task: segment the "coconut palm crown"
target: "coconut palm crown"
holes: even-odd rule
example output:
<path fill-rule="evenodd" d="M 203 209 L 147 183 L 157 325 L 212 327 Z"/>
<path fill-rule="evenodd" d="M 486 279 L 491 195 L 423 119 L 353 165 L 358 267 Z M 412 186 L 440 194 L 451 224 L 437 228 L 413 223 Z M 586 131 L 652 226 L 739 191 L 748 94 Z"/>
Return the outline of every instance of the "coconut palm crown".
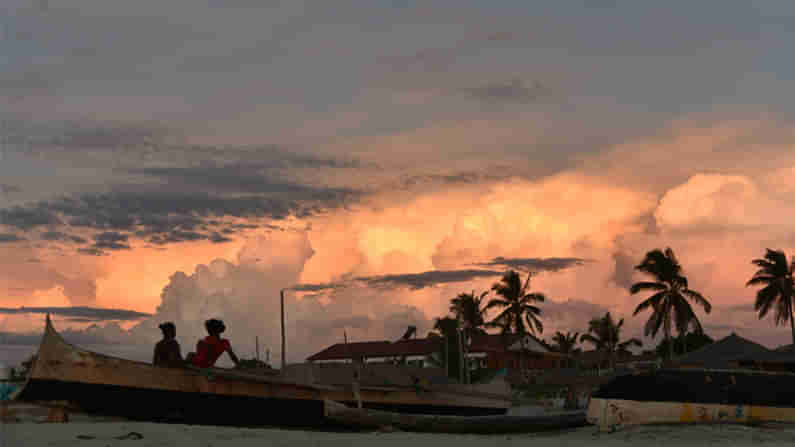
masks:
<path fill-rule="evenodd" d="M 793 315 L 793 271 L 795 267 L 795 257 L 791 263 L 787 261 L 786 254 L 782 251 L 767 249 L 763 259 L 755 259 L 751 262 L 760 268 L 747 283 L 746 286 L 759 285 L 764 286 L 757 293 L 754 307 L 760 319 L 766 316 L 771 309 L 775 309 L 774 316 L 776 325 L 784 324 L 789 320 L 792 333 L 793 343 L 795 343 L 795 319 Z"/>
<path fill-rule="evenodd" d="M 693 302 L 703 308 L 706 313 L 711 313 L 711 304 L 700 293 L 690 289 L 682 268 L 671 247 L 664 250 L 656 249 L 648 252 L 642 261 L 635 269 L 652 277 L 655 281 L 643 281 L 633 284 L 630 288 L 630 293 L 634 295 L 643 291 L 650 291 L 655 293 L 639 304 L 634 311 L 633 316 L 647 309 L 652 309 L 651 314 L 644 328 L 644 335 L 655 337 L 662 327 L 669 349 L 669 357 L 673 356 L 673 346 L 670 342 L 672 329 L 676 329 L 680 334 L 685 333 L 691 325 L 696 333 L 703 332 L 701 325 L 695 313 L 688 300 Z"/>

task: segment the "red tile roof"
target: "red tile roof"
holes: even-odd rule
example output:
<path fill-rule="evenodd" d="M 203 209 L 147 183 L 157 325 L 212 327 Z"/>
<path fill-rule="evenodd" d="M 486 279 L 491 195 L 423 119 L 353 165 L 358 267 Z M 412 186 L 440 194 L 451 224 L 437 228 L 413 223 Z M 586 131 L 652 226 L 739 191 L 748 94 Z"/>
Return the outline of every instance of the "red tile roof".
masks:
<path fill-rule="evenodd" d="M 335 344 L 307 358 L 307 361 L 353 359 L 361 357 L 395 357 L 413 355 L 428 355 L 441 350 L 441 339 L 431 338 L 424 338 L 422 339 L 414 339 L 402 340 L 394 342 L 384 341 L 377 341 Z"/>
<path fill-rule="evenodd" d="M 502 352 L 506 350 L 506 346 L 509 346 L 513 344 L 521 338 L 518 334 L 477 334 L 472 336 L 472 340 L 468 349 L 469 353 L 476 352 Z M 549 347 L 544 341 L 539 339 L 531 334 L 526 334 L 529 336 L 545 348 L 549 349 Z"/>

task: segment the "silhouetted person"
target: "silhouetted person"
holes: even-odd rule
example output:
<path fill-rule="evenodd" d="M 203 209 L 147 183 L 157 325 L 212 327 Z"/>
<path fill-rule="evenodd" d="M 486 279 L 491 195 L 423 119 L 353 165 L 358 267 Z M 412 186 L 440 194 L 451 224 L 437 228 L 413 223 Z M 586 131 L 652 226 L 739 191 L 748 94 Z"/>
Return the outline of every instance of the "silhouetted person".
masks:
<path fill-rule="evenodd" d="M 204 368 L 212 367 L 220 356 L 226 351 L 236 366 L 240 363 L 232 349 L 229 341 L 220 337 L 220 334 L 225 331 L 225 325 L 221 320 L 211 319 L 205 322 L 206 329 L 209 335 L 197 343 L 196 355 L 192 357 L 192 364 L 197 367 Z"/>
<path fill-rule="evenodd" d="M 179 344 L 176 339 L 176 329 L 174 323 L 170 322 L 166 322 L 158 326 L 163 333 L 163 339 L 155 345 L 153 363 L 156 366 L 171 367 L 180 367 L 184 365 Z"/>

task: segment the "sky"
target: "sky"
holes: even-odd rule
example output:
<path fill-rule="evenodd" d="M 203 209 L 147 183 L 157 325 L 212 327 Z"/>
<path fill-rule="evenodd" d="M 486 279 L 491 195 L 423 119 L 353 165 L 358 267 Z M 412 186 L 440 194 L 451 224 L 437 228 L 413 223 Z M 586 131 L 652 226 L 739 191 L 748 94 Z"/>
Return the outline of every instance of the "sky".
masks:
<path fill-rule="evenodd" d="M 537 272 L 530 286 L 548 297 L 542 308 L 546 339 L 558 330 L 583 332 L 589 319 L 608 312 L 625 319 L 624 334 L 643 338 L 646 349 L 658 342 L 642 336 L 647 314 L 631 315 L 644 296 L 628 294 L 629 285 L 645 278 L 633 269 L 650 249 L 672 247 L 692 286 L 711 301 L 712 313 L 696 310 L 708 334 L 717 339 L 733 332 L 771 347 L 791 342 L 790 330 L 754 314 L 755 289 L 744 286 L 767 247 L 795 255 L 795 108 L 795 66 L 788 54 L 795 30 L 795 6 L 790 2 L 585 0 L 542 4 L 514 1 L 264 1 L 238 0 L 105 2 L 96 0 L 9 0 L 3 5 L 0 78 L 0 362 L 13 363 L 34 350 L 48 310 L 69 340 L 130 358 L 149 359 L 161 322 L 174 321 L 185 353 L 204 335 L 203 320 L 221 317 L 238 355 L 252 357 L 256 336 L 274 360 L 279 358 L 279 291 L 286 288 L 287 362 L 297 362 L 335 342 L 399 338 L 409 324 L 426 333 L 458 293 L 488 290 L 508 268 Z"/>

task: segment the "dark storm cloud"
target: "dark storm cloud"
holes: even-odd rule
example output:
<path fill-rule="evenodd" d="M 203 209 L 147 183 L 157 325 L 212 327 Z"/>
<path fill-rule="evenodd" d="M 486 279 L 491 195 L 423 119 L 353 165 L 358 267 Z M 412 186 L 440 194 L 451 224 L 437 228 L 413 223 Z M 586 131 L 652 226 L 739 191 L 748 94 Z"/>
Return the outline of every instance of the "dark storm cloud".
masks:
<path fill-rule="evenodd" d="M 80 244 L 88 242 L 84 238 L 56 231 L 50 231 L 40 234 L 41 239 L 48 241 L 56 241 L 71 242 Z"/>
<path fill-rule="evenodd" d="M 545 90 L 544 86 L 538 81 L 534 81 L 531 86 L 526 86 L 523 80 L 517 79 L 500 82 L 495 82 L 475 87 L 463 89 L 462 92 L 468 96 L 474 99 L 485 102 L 514 103 L 529 103 L 534 101 L 544 94 Z"/>
<path fill-rule="evenodd" d="M 120 309 L 99 308 L 80 306 L 72 307 L 30 307 L 8 308 L 0 308 L 0 314 L 50 314 L 60 316 L 75 318 L 85 318 L 94 321 L 103 321 L 112 320 L 131 321 L 152 316 L 149 314 L 130 310 Z"/>
<path fill-rule="evenodd" d="M 487 263 L 480 263 L 475 265 L 489 267 L 502 266 L 508 268 L 521 270 L 540 271 L 557 271 L 584 264 L 586 260 L 578 258 L 510 258 L 498 257 Z"/>
<path fill-rule="evenodd" d="M 290 290 L 296 291 L 307 292 L 314 292 L 329 291 L 343 287 L 344 287 L 345 283 L 343 282 L 339 282 L 335 283 L 319 283 L 313 284 L 309 283 L 305 284 L 300 284 L 290 287 Z"/>
<path fill-rule="evenodd" d="M 179 185 L 197 187 L 211 188 L 215 191 L 243 193 L 281 193 L 297 195 L 303 198 L 327 200 L 336 197 L 354 196 L 355 191 L 349 189 L 317 188 L 287 181 L 265 171 L 269 167 L 262 164 L 254 164 L 244 164 L 213 166 L 187 167 L 149 168 L 130 170 L 133 174 L 142 174 L 161 179 L 171 185 Z"/>
<path fill-rule="evenodd" d="M 39 226 L 59 224 L 61 223 L 60 219 L 51 211 L 45 208 L 39 207 L 23 207 L 18 206 L 8 209 L 0 209 L 0 224 L 15 227 L 19 229 L 26 230 Z"/>
<path fill-rule="evenodd" d="M 437 270 L 413 274 L 399 274 L 356 278 L 356 280 L 364 282 L 369 286 L 387 286 L 396 287 L 407 286 L 411 289 L 419 289 L 445 283 L 460 282 L 468 281 L 480 278 L 500 276 L 505 273 L 500 271 L 480 270 L 469 270 L 453 270 L 449 271 Z"/>
<path fill-rule="evenodd" d="M 619 251 L 613 254 L 614 266 L 614 271 L 609 280 L 616 284 L 617 286 L 629 289 L 633 283 L 633 277 L 635 261 L 632 257 L 621 251 Z"/>
<path fill-rule="evenodd" d="M 52 126 L 48 129 L 51 135 L 44 137 L 43 144 L 72 149 L 93 149 L 127 147 L 156 144 L 163 141 L 171 134 L 170 130 L 155 123 L 119 123 L 73 121 L 62 123 L 57 126 Z"/>
<path fill-rule="evenodd" d="M 15 234 L 5 233 L 0 233 L 0 243 L 4 243 L 17 242 L 25 240 L 25 239 L 20 237 Z"/>
<path fill-rule="evenodd" d="M 128 249 L 132 248 L 127 243 L 129 235 L 116 232 L 104 232 L 94 236 L 95 243 L 93 244 L 93 248 L 100 249 L 117 250 Z"/>
<path fill-rule="evenodd" d="M 95 256 L 103 256 L 107 254 L 101 250 L 97 248 L 92 247 L 88 247 L 86 248 L 78 248 L 77 251 L 78 253 Z"/>
<path fill-rule="evenodd" d="M 23 191 L 18 187 L 13 185 L 5 184 L 0 184 L 0 193 L 7 195 L 14 193 L 17 193 Z"/>
<path fill-rule="evenodd" d="M 234 239 L 224 236 L 218 232 L 214 232 L 209 235 L 209 240 L 214 243 L 221 243 L 230 242 Z"/>

